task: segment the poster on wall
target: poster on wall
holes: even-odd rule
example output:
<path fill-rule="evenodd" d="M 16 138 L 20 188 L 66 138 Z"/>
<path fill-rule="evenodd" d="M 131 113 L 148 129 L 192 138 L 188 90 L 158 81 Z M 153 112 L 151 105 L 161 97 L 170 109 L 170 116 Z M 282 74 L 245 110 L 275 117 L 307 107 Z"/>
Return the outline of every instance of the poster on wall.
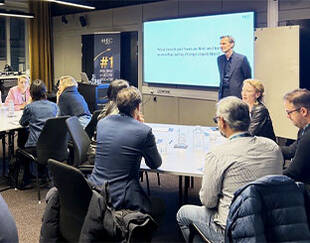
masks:
<path fill-rule="evenodd" d="M 94 39 L 94 77 L 92 78 L 97 84 L 110 82 L 116 79 L 120 79 L 120 33 L 113 33 L 109 34 L 95 34 Z"/>

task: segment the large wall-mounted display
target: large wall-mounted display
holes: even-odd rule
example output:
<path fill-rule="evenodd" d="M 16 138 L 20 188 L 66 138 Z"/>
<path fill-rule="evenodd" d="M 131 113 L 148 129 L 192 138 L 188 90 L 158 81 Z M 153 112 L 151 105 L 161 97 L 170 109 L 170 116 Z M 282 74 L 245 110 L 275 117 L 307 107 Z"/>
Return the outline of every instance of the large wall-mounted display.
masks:
<path fill-rule="evenodd" d="M 235 51 L 246 56 L 252 68 L 252 75 L 254 71 L 254 12 L 238 13 L 208 16 L 143 22 L 143 48 L 144 82 L 148 83 L 159 84 L 184 85 L 210 87 L 219 87 L 219 75 L 217 63 L 217 57 L 222 54 L 220 47 L 220 37 L 226 35 L 234 36 L 235 42 Z"/>

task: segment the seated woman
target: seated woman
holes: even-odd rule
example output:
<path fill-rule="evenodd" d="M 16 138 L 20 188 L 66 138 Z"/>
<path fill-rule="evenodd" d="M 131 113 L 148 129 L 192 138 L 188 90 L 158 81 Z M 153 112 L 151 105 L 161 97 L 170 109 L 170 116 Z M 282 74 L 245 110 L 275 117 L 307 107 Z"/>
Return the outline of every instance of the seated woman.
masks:
<path fill-rule="evenodd" d="M 116 103 L 116 98 L 119 91 L 125 88 L 128 88 L 129 86 L 128 82 L 125 80 L 119 79 L 111 82 L 108 88 L 107 92 L 107 96 L 109 101 L 104 107 L 100 113 L 98 117 L 98 121 L 99 120 L 107 116 L 108 115 L 114 115 L 119 113 Z"/>
<path fill-rule="evenodd" d="M 22 75 L 18 77 L 18 82 L 17 86 L 10 88 L 9 92 L 5 100 L 5 105 L 8 105 L 11 100 L 13 101 L 15 108 L 15 110 L 19 110 L 24 108 L 26 105 L 26 104 L 30 102 L 30 98 L 29 85 L 30 81 L 29 77 L 25 75 Z"/>
<path fill-rule="evenodd" d="M 250 112 L 251 122 L 249 127 L 249 131 L 251 135 L 266 137 L 271 139 L 275 141 L 276 139 L 273 128 L 271 119 L 268 110 L 262 102 L 264 91 L 264 87 L 261 81 L 253 79 L 247 79 L 243 81 L 242 96 L 242 100 L 248 104 Z"/>
<path fill-rule="evenodd" d="M 21 118 L 19 122 L 23 126 L 29 126 L 29 133 L 28 138 L 26 142 L 24 150 L 25 150 L 34 155 L 36 155 L 36 145 L 39 137 L 47 119 L 57 116 L 58 108 L 56 104 L 47 100 L 47 92 L 45 84 L 40 80 L 38 79 L 33 81 L 30 87 L 30 93 L 32 100 L 28 105 L 26 105 Z M 25 167 L 25 181 L 29 175 L 28 169 L 29 168 Z M 24 161 L 20 154 L 16 153 L 16 156 L 22 160 L 19 161 Z M 39 167 L 40 171 L 43 172 L 41 168 Z"/>
<path fill-rule="evenodd" d="M 59 83 L 57 95 L 57 101 L 59 108 L 59 116 L 65 116 L 67 115 L 72 116 L 76 116 L 79 120 L 84 129 L 91 120 L 91 114 L 89 110 L 88 106 L 83 96 L 79 93 L 77 89 L 78 85 L 76 81 L 73 77 L 69 76 L 64 76 L 59 79 Z"/>
<path fill-rule="evenodd" d="M 19 123 L 23 126 L 29 126 L 29 136 L 24 148 L 31 147 L 35 147 L 39 136 L 47 119 L 49 118 L 56 117 L 58 109 L 56 104 L 47 100 L 47 93 L 45 84 L 41 80 L 37 79 L 38 80 L 33 81 L 30 87 L 30 93 L 32 100 L 32 102 L 25 106 L 22 116 Z"/>

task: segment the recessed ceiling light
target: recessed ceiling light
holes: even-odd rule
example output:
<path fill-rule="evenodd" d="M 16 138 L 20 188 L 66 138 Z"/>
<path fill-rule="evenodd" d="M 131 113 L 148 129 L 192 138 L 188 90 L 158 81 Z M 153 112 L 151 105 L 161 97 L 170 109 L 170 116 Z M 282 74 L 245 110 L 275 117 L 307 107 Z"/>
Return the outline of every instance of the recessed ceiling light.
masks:
<path fill-rule="evenodd" d="M 65 5 L 76 7 L 89 9 L 94 10 L 95 8 L 95 7 L 87 5 L 80 4 L 68 2 L 67 1 L 53 0 L 47 0 L 48 2 L 52 2 Z"/>
<path fill-rule="evenodd" d="M 7 12 L 0 12 L 0 16 L 16 17 L 23 18 L 34 18 L 34 15 L 33 14 L 21 13 L 17 13 L 11 12 L 13 13 Z"/>

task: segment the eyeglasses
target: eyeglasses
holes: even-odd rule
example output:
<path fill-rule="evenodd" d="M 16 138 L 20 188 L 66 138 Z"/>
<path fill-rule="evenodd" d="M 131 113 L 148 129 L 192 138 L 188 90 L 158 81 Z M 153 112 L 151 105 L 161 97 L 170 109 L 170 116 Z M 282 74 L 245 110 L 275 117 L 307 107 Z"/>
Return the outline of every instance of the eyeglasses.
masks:
<path fill-rule="evenodd" d="M 300 107 L 298 108 L 293 110 L 289 110 L 291 111 L 286 110 L 287 115 L 289 115 L 294 112 L 297 111 L 298 111 L 302 108 Z"/>
<path fill-rule="evenodd" d="M 213 118 L 214 123 L 216 123 L 217 125 L 219 116 L 217 116 Z"/>

